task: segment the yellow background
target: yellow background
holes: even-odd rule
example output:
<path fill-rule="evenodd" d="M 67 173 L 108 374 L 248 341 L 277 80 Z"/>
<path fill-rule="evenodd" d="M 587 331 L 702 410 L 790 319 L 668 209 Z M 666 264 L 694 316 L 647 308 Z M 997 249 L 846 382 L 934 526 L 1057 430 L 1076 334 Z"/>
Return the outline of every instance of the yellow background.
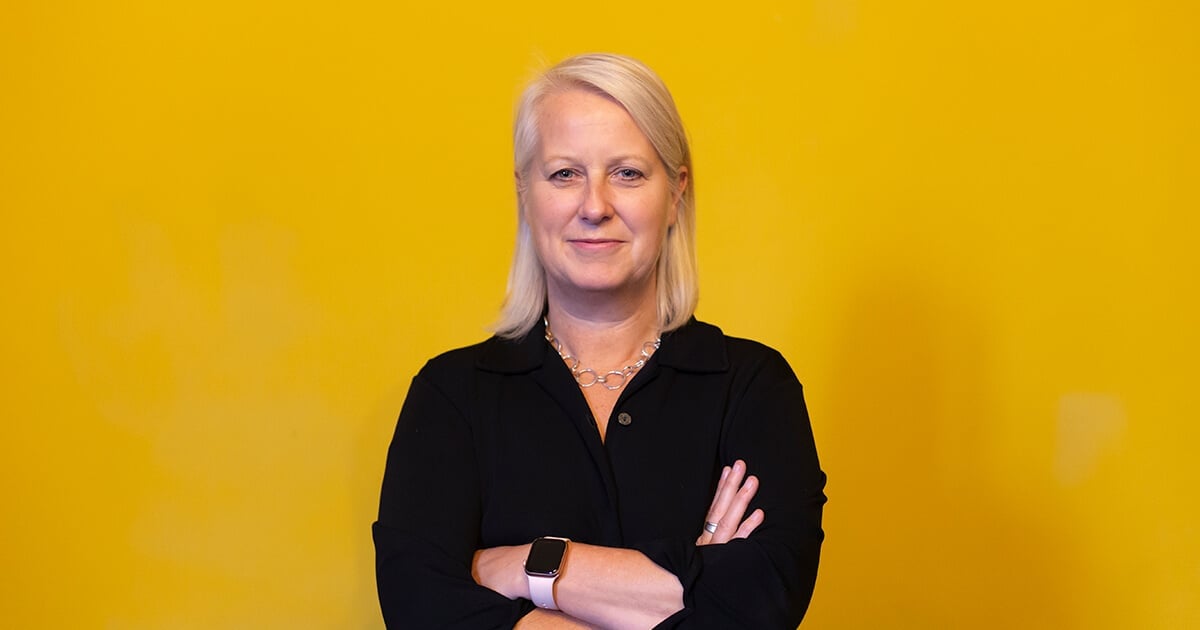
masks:
<path fill-rule="evenodd" d="M 1200 628 L 1200 530 L 1198 270 L 1199 22 L 1194 2 L 999 2 L 807 0 L 783 3 L 542 3 L 490 8 L 459 2 L 14 2 L 0 7 L 0 210 L 3 511 L 0 625 L 13 628 L 379 628 L 369 533 L 387 444 L 410 377 L 435 352 L 480 340 L 502 296 L 514 226 L 509 130 L 512 104 L 522 82 L 543 64 L 580 51 L 613 50 L 643 58 L 671 84 L 693 139 L 700 208 L 701 317 L 782 349 L 806 385 L 828 486 L 827 541 L 808 628 Z"/>

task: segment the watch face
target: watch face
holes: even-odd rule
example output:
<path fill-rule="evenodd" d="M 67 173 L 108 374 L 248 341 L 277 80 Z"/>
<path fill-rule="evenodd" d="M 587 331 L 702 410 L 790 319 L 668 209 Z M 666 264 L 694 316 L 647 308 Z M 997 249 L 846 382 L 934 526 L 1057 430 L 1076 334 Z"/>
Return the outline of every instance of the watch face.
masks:
<path fill-rule="evenodd" d="M 556 538 L 539 538 L 532 543 L 530 551 L 525 563 L 525 573 L 536 575 L 551 576 L 557 575 L 566 549 L 567 540 Z"/>

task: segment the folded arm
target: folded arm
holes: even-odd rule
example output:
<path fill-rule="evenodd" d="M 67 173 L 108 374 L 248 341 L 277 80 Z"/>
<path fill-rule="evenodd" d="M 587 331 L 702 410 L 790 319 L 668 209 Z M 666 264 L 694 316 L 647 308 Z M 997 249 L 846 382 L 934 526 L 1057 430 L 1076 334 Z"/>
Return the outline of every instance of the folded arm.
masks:
<path fill-rule="evenodd" d="M 471 434 L 459 409 L 431 383 L 420 375 L 412 381 L 389 451 L 381 495 L 379 517 L 373 528 L 376 551 L 377 586 L 383 615 L 388 627 L 487 628 L 510 627 L 532 608 L 531 602 L 509 599 L 476 583 L 471 574 L 471 559 L 480 538 L 481 493 Z M 438 514 L 436 525 L 430 518 Z"/>
<path fill-rule="evenodd" d="M 821 527 L 825 477 L 819 466 L 801 385 L 782 356 L 772 350 L 766 353 L 748 345 L 731 346 L 731 364 L 743 366 L 733 380 L 731 403 L 727 409 L 720 455 L 725 462 L 744 457 L 754 475 L 762 479 L 749 508 L 765 512 L 765 518 L 750 537 L 731 540 L 725 545 L 692 546 L 685 541 L 661 541 L 645 550 L 650 558 L 679 577 L 684 589 L 685 610 L 666 621 L 664 628 L 726 628 L 730 627 L 795 628 L 805 615 L 814 588 L 823 533 Z"/>
<path fill-rule="evenodd" d="M 683 609 L 683 589 L 678 577 L 656 564 L 639 551 L 571 542 L 568 546 L 559 578 L 555 582 L 555 600 L 561 612 L 534 610 L 523 619 L 518 628 L 536 628 L 540 623 L 553 621 L 575 623 L 583 627 L 626 628 L 650 628 Z M 702 531 L 696 545 L 714 545 L 749 536 L 763 520 L 762 510 L 755 510 L 748 519 L 743 517 L 758 487 L 758 480 L 752 476 L 745 479 L 746 464 L 739 460 L 731 467 L 724 468 L 707 517 L 710 522 L 718 523 L 717 532 Z M 523 568 L 530 544 L 486 549 L 475 553 L 473 575 L 479 583 L 510 599 L 530 599 L 528 581 Z"/>

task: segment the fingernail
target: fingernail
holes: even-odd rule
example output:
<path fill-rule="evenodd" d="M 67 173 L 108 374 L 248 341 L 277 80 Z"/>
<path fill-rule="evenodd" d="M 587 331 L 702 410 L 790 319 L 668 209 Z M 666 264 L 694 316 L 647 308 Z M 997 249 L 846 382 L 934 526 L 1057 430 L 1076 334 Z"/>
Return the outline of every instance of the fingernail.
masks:
<path fill-rule="evenodd" d="M 730 467 L 728 466 L 724 466 L 720 477 L 721 481 L 724 481 L 727 477 L 730 471 Z"/>

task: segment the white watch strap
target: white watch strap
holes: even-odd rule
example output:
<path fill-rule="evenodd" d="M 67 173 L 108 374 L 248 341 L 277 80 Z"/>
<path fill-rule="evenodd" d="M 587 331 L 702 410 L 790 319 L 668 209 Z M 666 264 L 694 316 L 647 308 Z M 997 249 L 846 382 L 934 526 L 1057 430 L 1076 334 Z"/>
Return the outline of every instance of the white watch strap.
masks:
<path fill-rule="evenodd" d="M 527 575 L 531 598 L 534 604 L 540 608 L 554 610 L 558 610 L 554 597 L 554 584 L 556 577 L 540 576 Z"/>

